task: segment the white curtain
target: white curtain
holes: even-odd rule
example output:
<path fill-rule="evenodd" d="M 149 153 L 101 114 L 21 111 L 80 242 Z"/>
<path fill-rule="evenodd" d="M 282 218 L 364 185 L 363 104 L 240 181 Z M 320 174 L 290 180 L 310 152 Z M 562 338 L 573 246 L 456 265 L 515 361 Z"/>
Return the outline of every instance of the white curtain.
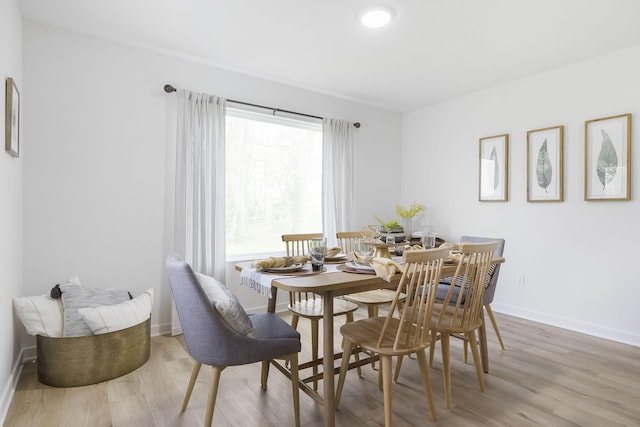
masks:
<path fill-rule="evenodd" d="M 353 127 L 350 122 L 336 119 L 323 118 L 323 168 L 322 172 L 323 180 L 322 190 L 323 222 L 323 231 L 330 245 L 337 245 L 337 240 L 335 236 L 337 231 L 353 231 L 353 199 L 354 195 L 353 170 Z"/>
<path fill-rule="evenodd" d="M 174 231 L 174 251 L 193 267 L 194 271 L 211 276 L 224 283 L 226 267 L 225 240 L 225 120 L 226 100 L 212 95 L 179 90 L 178 95 L 176 158 Z M 181 329 L 174 309 L 172 313 L 172 333 L 180 333 Z"/>

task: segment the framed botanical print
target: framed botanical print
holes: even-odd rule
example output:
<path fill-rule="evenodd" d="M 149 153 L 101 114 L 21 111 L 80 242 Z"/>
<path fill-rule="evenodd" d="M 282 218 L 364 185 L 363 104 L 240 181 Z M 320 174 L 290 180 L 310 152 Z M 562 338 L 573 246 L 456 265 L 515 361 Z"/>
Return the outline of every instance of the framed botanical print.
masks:
<path fill-rule="evenodd" d="M 509 134 L 503 134 L 479 139 L 479 201 L 508 201 L 508 150 Z"/>
<path fill-rule="evenodd" d="M 527 202 L 558 202 L 563 201 L 563 126 L 556 126 L 527 132 Z"/>
<path fill-rule="evenodd" d="M 5 118 L 5 150 L 14 157 L 19 157 L 19 128 L 20 106 L 20 95 L 13 78 L 9 77 L 6 80 L 6 95 Z"/>
<path fill-rule="evenodd" d="M 585 201 L 606 200 L 631 200 L 631 114 L 624 114 L 604 118 L 585 121 L 585 158 L 584 197 Z"/>

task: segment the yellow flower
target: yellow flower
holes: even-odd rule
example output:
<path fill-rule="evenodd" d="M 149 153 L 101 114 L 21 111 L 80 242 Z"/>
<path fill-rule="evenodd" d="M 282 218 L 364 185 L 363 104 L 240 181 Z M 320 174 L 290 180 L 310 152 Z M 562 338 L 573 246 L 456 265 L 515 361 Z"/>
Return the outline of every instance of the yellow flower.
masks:
<path fill-rule="evenodd" d="M 419 204 L 414 201 L 411 206 L 407 209 L 400 205 L 396 205 L 396 214 L 402 218 L 412 218 L 419 213 L 423 212 L 427 208 L 423 204 Z"/>

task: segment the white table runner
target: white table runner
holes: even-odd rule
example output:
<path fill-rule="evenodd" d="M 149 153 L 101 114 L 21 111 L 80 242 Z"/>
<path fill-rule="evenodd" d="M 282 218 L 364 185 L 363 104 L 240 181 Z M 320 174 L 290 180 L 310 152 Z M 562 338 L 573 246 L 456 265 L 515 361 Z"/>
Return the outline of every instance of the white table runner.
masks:
<path fill-rule="evenodd" d="M 240 284 L 268 297 L 268 298 L 272 298 L 271 284 L 272 280 L 291 277 L 302 276 L 302 274 L 279 275 L 262 272 L 252 267 L 243 267 L 241 273 Z M 341 264 L 325 264 L 326 271 L 319 274 L 325 274 L 340 271 L 336 268 Z M 308 265 L 305 269 L 310 267 Z"/>

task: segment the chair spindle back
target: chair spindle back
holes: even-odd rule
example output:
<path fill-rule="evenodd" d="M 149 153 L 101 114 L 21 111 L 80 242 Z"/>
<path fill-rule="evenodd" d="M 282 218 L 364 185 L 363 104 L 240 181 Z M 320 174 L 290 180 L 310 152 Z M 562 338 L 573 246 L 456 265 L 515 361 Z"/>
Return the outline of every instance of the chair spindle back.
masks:
<path fill-rule="evenodd" d="M 396 295 L 392 303 L 379 337 L 378 346 L 383 346 L 383 342 L 388 341 L 390 325 L 394 322 L 392 319 L 399 317 L 400 321 L 393 339 L 393 350 L 399 350 L 405 348 L 414 348 L 423 345 L 431 340 L 430 333 L 430 326 L 434 302 L 444 260 L 449 253 L 449 249 L 445 248 L 441 249 L 436 249 L 408 251 L 404 252 L 405 270 L 396 291 Z M 406 305 L 402 311 L 398 310 L 398 303 L 401 299 L 401 293 L 406 294 Z"/>
<path fill-rule="evenodd" d="M 437 320 L 439 326 L 451 328 L 469 328 L 482 322 L 483 297 L 485 286 L 494 252 L 498 246 L 498 242 L 477 243 L 463 242 L 459 244 L 461 255 L 452 282 L 456 286 L 450 286 L 446 296 L 442 303 L 442 307 Z"/>

